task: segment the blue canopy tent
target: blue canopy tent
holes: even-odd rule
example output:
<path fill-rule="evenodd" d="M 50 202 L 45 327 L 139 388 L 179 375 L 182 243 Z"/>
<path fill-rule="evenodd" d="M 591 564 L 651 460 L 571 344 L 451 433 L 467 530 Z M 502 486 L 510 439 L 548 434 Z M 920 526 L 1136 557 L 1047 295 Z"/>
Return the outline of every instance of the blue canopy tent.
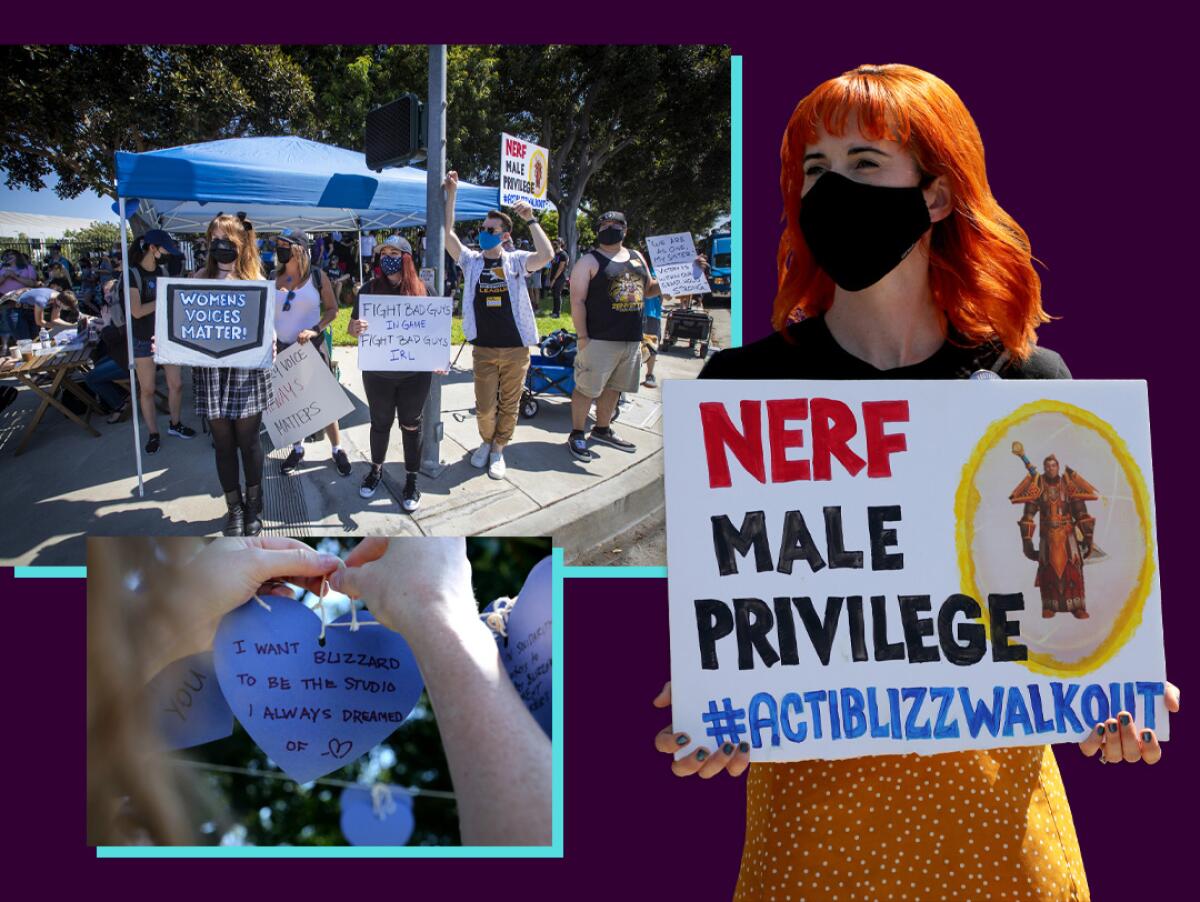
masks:
<path fill-rule="evenodd" d="M 138 198 L 137 212 L 156 227 L 170 231 L 200 232 L 218 212 L 244 212 L 257 230 L 272 231 L 288 227 L 316 230 L 370 230 L 426 224 L 427 172 L 411 167 L 389 169 L 376 173 L 367 168 L 364 154 L 293 136 L 236 138 L 139 153 L 116 153 L 118 211 L 121 218 L 121 234 L 125 234 L 127 199 Z M 500 202 L 498 189 L 460 182 L 456 208 L 458 220 L 481 219 Z M 143 494 L 143 472 L 137 412 L 133 416 L 139 495 Z M 130 322 L 127 250 L 122 247 L 126 323 Z M 136 385 L 131 329 L 127 329 L 131 387 Z"/>

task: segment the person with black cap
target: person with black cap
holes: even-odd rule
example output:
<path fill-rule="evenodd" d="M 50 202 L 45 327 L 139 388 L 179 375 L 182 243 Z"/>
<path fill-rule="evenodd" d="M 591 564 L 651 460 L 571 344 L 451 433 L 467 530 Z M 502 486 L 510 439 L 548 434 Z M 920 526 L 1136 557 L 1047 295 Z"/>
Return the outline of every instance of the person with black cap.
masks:
<path fill-rule="evenodd" d="M 481 251 L 465 248 L 453 229 L 458 176 L 453 170 L 445 178 L 446 198 L 444 229 L 446 250 L 464 272 L 463 333 L 472 346 L 477 422 L 482 443 L 469 459 L 472 467 L 485 468 L 492 479 L 502 479 L 505 474 L 504 449 L 512 438 L 530 359 L 529 347 L 539 343 L 538 330 L 527 284 L 527 275 L 544 267 L 554 255 L 550 240 L 537 222 L 531 205 L 519 201 L 512 210 L 528 224 L 536 251 L 506 250 L 504 244 L 511 241 L 512 218 L 497 209 L 488 212 L 478 236 Z"/>
<path fill-rule="evenodd" d="M 422 412 L 430 392 L 432 377 L 431 372 L 394 371 L 364 371 L 362 375 L 370 413 L 371 466 L 360 488 L 360 496 L 367 499 L 373 496 L 381 480 L 393 423 L 400 423 L 406 474 L 406 480 L 401 500 L 402 509 L 410 514 L 418 510 L 421 494 L 417 486 L 422 440 Z M 371 278 L 362 288 L 361 294 L 423 296 L 428 292 L 415 267 L 411 245 L 400 235 L 391 235 L 378 246 L 379 259 L 384 275 Z M 348 326 L 348 333 L 357 337 L 369 330 L 367 321 L 359 318 L 359 303 L 356 296 Z"/>
<path fill-rule="evenodd" d="M 318 268 L 313 266 L 310 251 L 311 239 L 302 230 L 284 229 L 277 237 L 272 248 L 278 266 L 275 271 L 276 296 L 274 321 L 277 352 L 297 342 L 309 342 L 331 369 L 332 365 L 324 338 L 324 331 L 337 316 L 337 303 L 329 278 Z M 325 428 L 325 432 L 331 444 L 333 462 L 339 474 L 344 477 L 350 475 L 352 468 L 348 456 L 341 446 L 339 425 L 336 421 Z M 305 451 L 303 442 L 295 442 L 280 471 L 287 474 L 295 471 L 304 457 Z"/>
<path fill-rule="evenodd" d="M 576 385 L 572 394 L 572 430 L 566 443 L 573 457 L 586 462 L 594 458 L 583 431 L 593 402 L 596 408 L 591 440 L 629 453 L 637 450 L 633 443 L 618 437 L 610 426 L 621 392 L 637 392 L 640 382 L 643 306 L 645 297 L 661 294 L 659 285 L 639 252 L 623 247 L 628 222 L 622 212 L 612 211 L 602 214 L 597 223 L 598 246 L 579 258 L 572 270 L 570 288 L 571 312 L 578 340 L 574 369 Z"/>
<path fill-rule="evenodd" d="M 129 308 L 133 331 L 135 367 L 139 404 L 148 434 L 145 450 L 146 454 L 155 454 L 160 447 L 155 394 L 156 378 L 156 364 L 154 358 L 155 308 L 158 279 L 165 276 L 163 269 L 169 256 L 179 254 L 179 249 L 167 232 L 156 229 L 147 232 L 132 242 L 128 254 L 130 263 L 129 282 L 130 287 Z M 169 435 L 190 440 L 196 432 L 182 422 L 182 371 L 179 365 L 163 364 L 168 389 Z"/>
<path fill-rule="evenodd" d="M 70 260 L 63 256 L 61 252 L 61 244 L 56 242 L 48 246 L 48 253 L 42 264 L 43 277 L 47 282 L 52 278 L 65 277 L 70 285 L 75 285 L 75 274 L 74 267 Z M 61 273 L 56 271 L 62 269 Z"/>

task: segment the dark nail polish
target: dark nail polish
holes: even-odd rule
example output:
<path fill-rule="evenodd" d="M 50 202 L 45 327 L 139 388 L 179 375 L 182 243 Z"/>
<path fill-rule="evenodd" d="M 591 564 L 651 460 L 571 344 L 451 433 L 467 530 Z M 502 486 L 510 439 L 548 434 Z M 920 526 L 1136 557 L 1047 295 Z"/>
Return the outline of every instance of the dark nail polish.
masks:
<path fill-rule="evenodd" d="M 708 753 L 704 749 L 700 749 L 696 754 L 696 759 L 699 761 L 704 761 L 708 757 Z"/>
<path fill-rule="evenodd" d="M 1108 731 L 1111 733 L 1115 733 L 1118 727 L 1116 722 L 1111 722 L 1108 726 Z"/>
<path fill-rule="evenodd" d="M 726 755 L 730 755 L 733 753 L 734 747 L 732 743 L 726 742 L 722 747 L 722 752 Z"/>
<path fill-rule="evenodd" d="M 675 737 L 677 744 L 680 746 L 686 745 L 690 741 L 687 734 L 681 733 Z"/>
<path fill-rule="evenodd" d="M 1103 735 L 1105 731 L 1105 724 L 1098 724 L 1096 730 L 1098 735 Z"/>
<path fill-rule="evenodd" d="M 1147 731 L 1143 732 L 1142 737 L 1143 741 L 1148 743 L 1152 741 L 1153 737 L 1151 732 L 1147 730 Z"/>
<path fill-rule="evenodd" d="M 1121 725 L 1128 725 L 1131 721 L 1130 715 L 1126 713 L 1121 713 L 1119 718 Z"/>
<path fill-rule="evenodd" d="M 750 749 L 750 744 L 746 741 L 742 741 L 738 747 L 739 751 L 744 753 L 748 753 Z"/>

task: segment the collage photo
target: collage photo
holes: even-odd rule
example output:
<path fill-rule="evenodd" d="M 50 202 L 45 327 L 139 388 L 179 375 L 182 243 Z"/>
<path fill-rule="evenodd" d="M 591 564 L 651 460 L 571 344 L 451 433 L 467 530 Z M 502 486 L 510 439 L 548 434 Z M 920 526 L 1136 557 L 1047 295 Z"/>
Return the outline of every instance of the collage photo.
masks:
<path fill-rule="evenodd" d="M 1187 187 L 1113 178 L 1121 145 L 1148 163 L 1155 138 L 1096 139 L 1096 123 L 1175 125 L 1194 77 L 1172 52 L 1103 64 L 1056 11 L 1031 35 L 1019 20 L 990 19 L 976 48 L 889 11 L 850 34 L 833 10 L 803 14 L 825 41 L 766 24 L 708 24 L 689 9 L 517 27 L 507 10 L 459 24 L 303 29 L 289 10 L 249 11 L 238 43 L 210 7 L 195 28 L 142 22 L 119 36 L 33 27 L 0 45 L 7 124 L 0 142 L 0 586 L 13 614 L 17 703 L 8 760 L 39 765 L 12 795 L 14 818 L 48 837 L 17 868 L 83 891 L 183 900 L 266 891 L 323 895 L 394 870 L 409 891 L 501 899 L 1032 900 L 1184 899 L 1185 815 L 1197 790 L 1180 688 L 1189 685 L 1184 537 L 1191 534 L 1189 340 Z M 1103 40 L 1160 34 L 1149 25 L 1102 21 Z M 1137 296 L 1162 297 L 1181 322 L 1164 330 Z M 32 631 L 63 630 L 66 648 L 48 656 Z"/>

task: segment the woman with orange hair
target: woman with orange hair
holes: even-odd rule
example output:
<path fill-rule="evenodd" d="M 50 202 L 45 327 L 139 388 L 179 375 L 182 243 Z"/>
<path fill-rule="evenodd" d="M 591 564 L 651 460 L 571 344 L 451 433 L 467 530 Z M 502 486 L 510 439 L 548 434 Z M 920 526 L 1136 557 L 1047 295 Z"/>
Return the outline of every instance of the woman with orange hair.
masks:
<path fill-rule="evenodd" d="M 797 106 L 785 132 L 781 155 L 785 226 L 778 253 L 779 287 L 774 306 L 775 335 L 743 347 L 722 351 L 710 360 L 700 377 L 726 379 L 843 379 L 1070 378 L 1061 357 L 1036 345 L 1036 327 L 1047 320 L 1026 234 L 995 200 L 987 183 L 980 133 L 958 95 L 939 78 L 911 66 L 863 66 L 822 84 Z M 736 898 L 897 899 L 960 898 L 968 889 L 998 899 L 1080 900 L 1090 898 L 1079 847 L 1054 755 L 1047 745 L 922 756 L 891 756 L 754 765 L 748 780 L 747 832 Z M 1157 762 L 1162 752 L 1153 730 L 1139 730 L 1125 711 L 1093 730 L 1080 749 L 1107 762 Z M 749 766 L 749 743 L 712 750 L 700 747 L 671 766 L 679 776 L 739 775 Z M 655 740 L 658 750 L 672 754 L 693 742 L 667 727 Z M 1167 710 L 1178 711 L 1178 690 L 1168 683 Z M 654 704 L 670 705 L 669 683 Z"/>
<path fill-rule="evenodd" d="M 208 419 L 213 438 L 218 475 L 227 506 L 227 514 L 222 530 L 224 536 L 253 536 L 261 532 L 263 451 L 259 434 L 262 416 L 270 401 L 270 370 L 221 367 L 193 367 L 193 386 L 196 414 Z M 205 265 L 193 274 L 195 278 L 258 280 L 265 279 L 252 224 L 243 217 L 220 213 L 210 223 L 206 231 L 206 242 L 209 250 Z M 245 494 L 242 493 L 241 473 L 245 476 Z"/>

